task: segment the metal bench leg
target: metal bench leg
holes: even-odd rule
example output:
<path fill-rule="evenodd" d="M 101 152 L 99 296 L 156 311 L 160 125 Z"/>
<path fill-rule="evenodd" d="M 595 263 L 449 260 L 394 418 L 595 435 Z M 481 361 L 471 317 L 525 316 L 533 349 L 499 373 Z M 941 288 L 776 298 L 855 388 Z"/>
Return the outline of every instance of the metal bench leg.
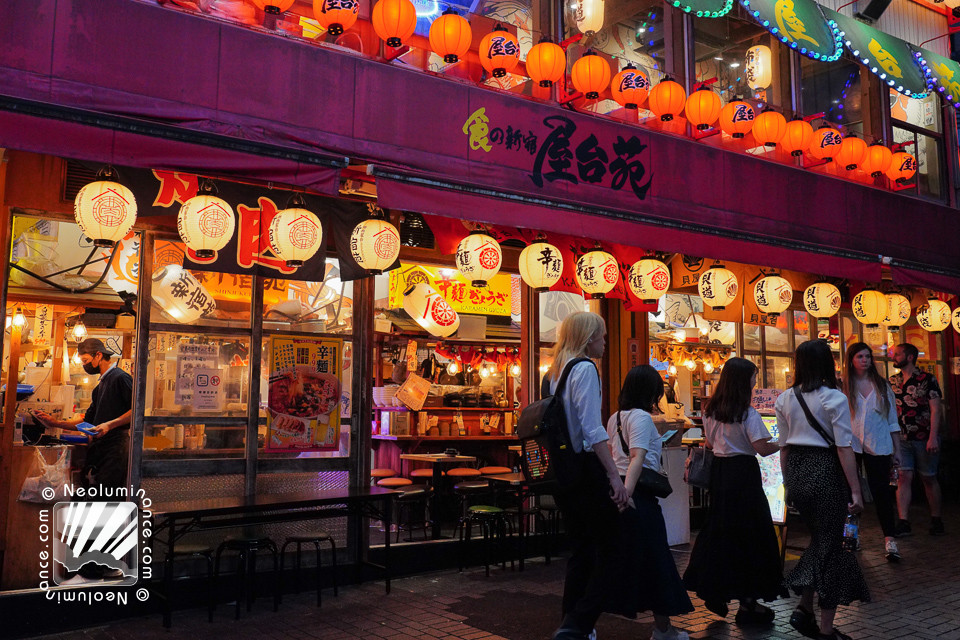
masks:
<path fill-rule="evenodd" d="M 338 597 L 337 561 L 336 548 L 336 544 L 332 537 L 328 540 L 331 546 L 332 559 L 333 573 L 333 583 L 334 593 L 335 597 Z"/>

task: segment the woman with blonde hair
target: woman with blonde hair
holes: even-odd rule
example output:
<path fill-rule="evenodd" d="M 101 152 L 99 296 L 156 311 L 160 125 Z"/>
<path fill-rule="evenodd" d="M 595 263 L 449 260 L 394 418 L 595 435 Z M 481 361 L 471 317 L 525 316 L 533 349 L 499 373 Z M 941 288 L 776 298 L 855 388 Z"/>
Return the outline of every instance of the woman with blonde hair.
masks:
<path fill-rule="evenodd" d="M 601 414 L 601 383 L 594 360 L 604 354 L 606 330 L 602 316 L 588 312 L 577 312 L 566 317 L 559 328 L 551 372 L 543 381 L 543 395 L 556 394 L 561 379 L 565 383 L 560 392 L 571 443 L 582 459 L 582 480 L 571 487 L 557 492 L 555 498 L 563 516 L 567 532 L 572 540 L 572 553 L 567 565 L 562 605 L 563 621 L 553 635 L 554 640 L 584 640 L 591 637 L 595 624 L 606 605 L 608 583 L 617 559 L 618 541 L 618 511 L 626 507 L 629 497 L 606 442 L 608 438 Z"/>

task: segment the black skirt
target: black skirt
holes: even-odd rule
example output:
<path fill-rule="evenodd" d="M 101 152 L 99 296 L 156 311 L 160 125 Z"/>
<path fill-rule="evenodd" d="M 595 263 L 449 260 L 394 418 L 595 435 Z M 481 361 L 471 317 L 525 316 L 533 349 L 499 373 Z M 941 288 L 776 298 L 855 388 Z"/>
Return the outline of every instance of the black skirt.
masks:
<path fill-rule="evenodd" d="M 708 603 L 747 599 L 771 601 L 789 595 L 782 585 L 783 581 L 779 548 L 768 505 L 762 486 L 759 464 L 754 456 L 739 455 L 731 457 L 715 457 L 711 469 L 711 505 L 704 525 L 697 536 L 683 580 L 686 588 Z"/>
<path fill-rule="evenodd" d="M 810 544 L 786 579 L 786 585 L 800 595 L 805 587 L 812 587 L 818 594 L 820 607 L 830 609 L 840 605 L 848 605 L 854 601 L 870 602 L 869 591 L 855 554 L 842 549 L 843 528 L 847 514 L 849 489 L 836 452 L 832 449 L 791 445 L 788 451 L 785 481 L 789 497 L 811 534 Z"/>

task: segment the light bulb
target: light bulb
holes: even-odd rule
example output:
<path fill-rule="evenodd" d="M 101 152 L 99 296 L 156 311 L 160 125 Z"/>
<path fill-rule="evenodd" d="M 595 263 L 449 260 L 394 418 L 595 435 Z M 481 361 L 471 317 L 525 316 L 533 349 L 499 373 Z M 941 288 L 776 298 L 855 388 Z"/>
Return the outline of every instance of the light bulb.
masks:
<path fill-rule="evenodd" d="M 668 366 L 668 373 L 671 375 L 676 375 L 678 371 L 676 365 L 672 364 Z"/>
<path fill-rule="evenodd" d="M 480 367 L 479 372 L 480 377 L 485 379 L 490 377 L 491 374 L 490 367 L 485 365 Z"/>
<path fill-rule="evenodd" d="M 71 360 L 75 366 L 82 366 L 82 360 L 81 360 L 79 352 L 75 352 Z"/>
<path fill-rule="evenodd" d="M 456 375 L 460 371 L 460 367 L 458 365 L 456 361 L 452 361 L 447 365 L 447 370 L 448 374 L 452 375 Z"/>
<path fill-rule="evenodd" d="M 701 335 L 705 336 L 709 334 L 710 330 L 709 324 L 704 326 L 699 328 L 699 331 Z"/>
<path fill-rule="evenodd" d="M 709 374 L 713 372 L 714 368 L 711 362 L 705 362 L 703 365 L 703 369 L 705 373 Z"/>
<path fill-rule="evenodd" d="M 510 374 L 515 377 L 519 377 L 521 373 L 521 367 L 519 363 L 514 363 L 510 368 Z"/>
<path fill-rule="evenodd" d="M 692 371 L 696 369 L 696 365 L 695 361 L 691 360 L 687 360 L 684 364 L 684 365 L 688 370 Z"/>
<path fill-rule="evenodd" d="M 541 365 L 538 370 L 542 373 L 546 373 L 550 370 L 550 366 L 545 364 L 546 365 Z"/>
<path fill-rule="evenodd" d="M 23 328 L 26 324 L 26 319 L 23 313 L 21 308 L 18 307 L 14 316 L 12 320 L 12 324 L 14 327 Z"/>
<path fill-rule="evenodd" d="M 79 342 L 86 338 L 87 332 L 85 325 L 82 321 L 78 320 L 74 326 L 72 331 L 75 341 Z"/>
<path fill-rule="evenodd" d="M 89 377 L 85 376 L 84 377 L 82 380 L 82 383 L 86 385 L 87 384 L 89 384 Z"/>
<path fill-rule="evenodd" d="M 676 341 L 681 342 L 685 341 L 686 335 L 686 334 L 683 330 L 679 330 L 675 332 L 674 333 L 674 337 Z"/>

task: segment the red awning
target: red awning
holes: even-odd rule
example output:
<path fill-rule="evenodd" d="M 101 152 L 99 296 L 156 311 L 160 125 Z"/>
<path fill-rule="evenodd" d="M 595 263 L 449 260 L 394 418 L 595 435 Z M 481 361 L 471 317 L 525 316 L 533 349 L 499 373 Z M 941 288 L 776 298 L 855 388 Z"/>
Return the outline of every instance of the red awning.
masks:
<path fill-rule="evenodd" d="M 894 283 L 907 286 L 921 286 L 939 292 L 955 294 L 960 291 L 960 278 L 953 276 L 930 272 L 908 267 L 893 263 L 890 268 Z"/>

